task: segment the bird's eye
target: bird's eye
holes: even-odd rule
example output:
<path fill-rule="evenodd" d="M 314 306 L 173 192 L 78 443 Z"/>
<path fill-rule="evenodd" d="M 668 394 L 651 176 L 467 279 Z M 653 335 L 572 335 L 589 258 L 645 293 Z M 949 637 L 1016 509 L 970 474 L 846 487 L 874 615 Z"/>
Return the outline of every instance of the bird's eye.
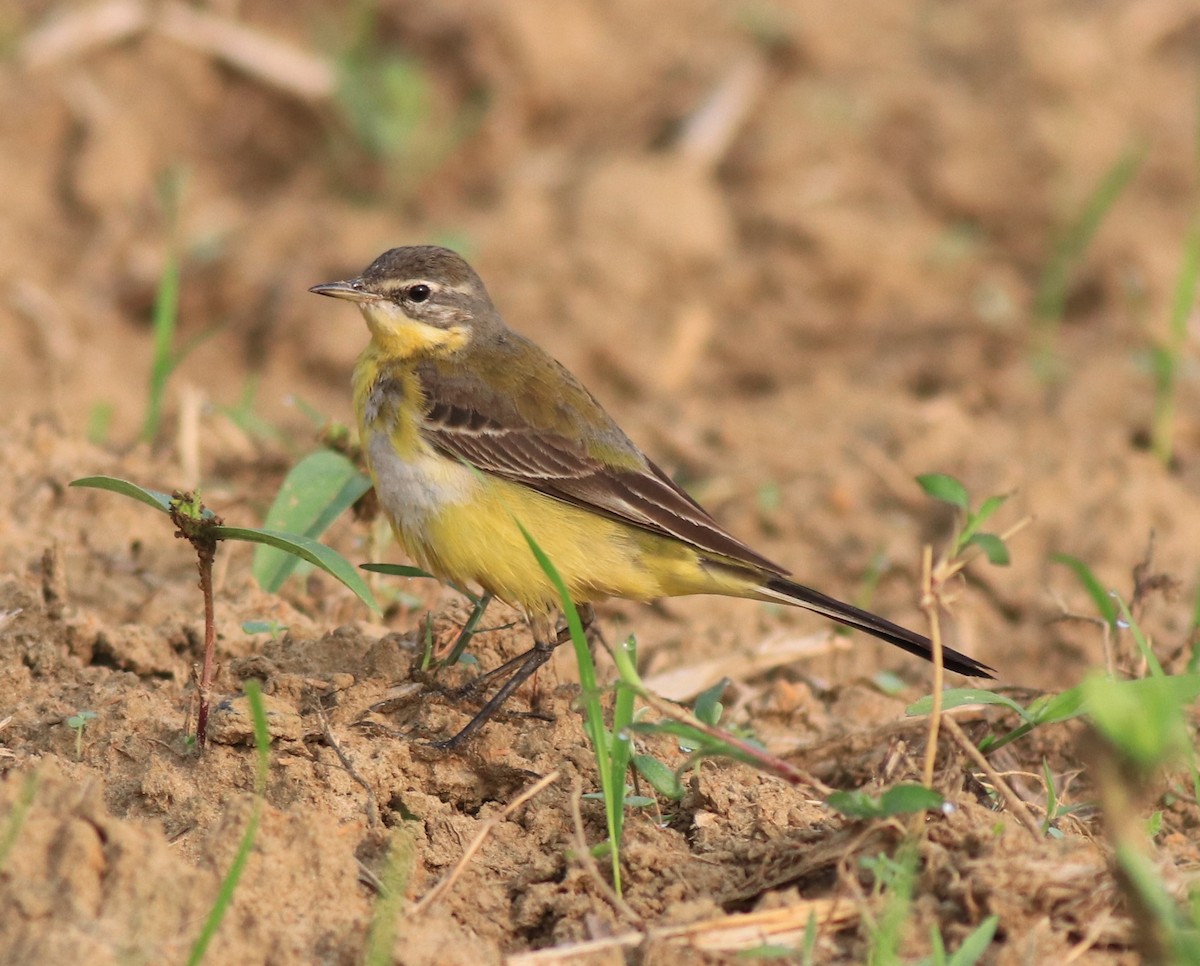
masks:
<path fill-rule="evenodd" d="M 430 297 L 432 293 L 430 286 L 425 284 L 416 284 L 408 288 L 406 295 L 409 301 L 420 303 L 427 301 Z"/>

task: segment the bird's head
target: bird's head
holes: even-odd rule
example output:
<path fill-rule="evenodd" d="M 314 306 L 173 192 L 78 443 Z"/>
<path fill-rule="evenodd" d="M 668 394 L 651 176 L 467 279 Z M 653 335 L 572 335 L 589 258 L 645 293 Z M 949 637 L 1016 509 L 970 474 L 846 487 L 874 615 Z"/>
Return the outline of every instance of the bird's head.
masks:
<path fill-rule="evenodd" d="M 494 308 L 480 278 L 465 260 L 451 250 L 436 246 L 410 246 L 390 249 L 381 255 L 356 278 L 314 285 L 309 292 L 357 302 L 376 340 L 408 355 L 441 348 L 455 349 L 465 345 L 480 329 L 498 322 Z"/>

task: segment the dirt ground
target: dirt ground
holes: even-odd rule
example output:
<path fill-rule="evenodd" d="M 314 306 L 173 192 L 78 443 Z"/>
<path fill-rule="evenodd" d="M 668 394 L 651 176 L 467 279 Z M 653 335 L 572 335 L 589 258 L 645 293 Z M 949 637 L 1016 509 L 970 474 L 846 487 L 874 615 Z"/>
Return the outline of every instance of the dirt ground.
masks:
<path fill-rule="evenodd" d="M 349 372 L 367 336 L 356 312 L 305 292 L 314 283 L 349 276 L 393 244 L 450 243 L 472 259 L 506 318 L 574 369 L 632 435 L 734 532 L 826 593 L 857 600 L 881 569 L 871 608 L 920 628 L 921 546 L 944 546 L 953 521 L 912 479 L 935 470 L 960 477 L 975 499 L 1011 492 L 995 528 L 1034 518 L 1013 541 L 1010 567 L 973 564 L 946 620 L 953 645 L 990 664 L 1018 700 L 1072 685 L 1105 663 L 1103 643 L 1088 598 L 1055 553 L 1077 555 L 1127 598 L 1142 560 L 1174 587 L 1145 599 L 1139 613 L 1168 669 L 1186 664 L 1200 558 L 1200 401 L 1194 325 L 1182 356 L 1173 465 L 1166 469 L 1147 447 L 1155 398 L 1149 349 L 1163 340 L 1197 190 L 1196 101 L 1200 11 L 1191 0 L 907 2 L 401 2 L 359 4 L 28 0 L 0 11 L 0 716 L 0 829 L 16 834 L 0 868 L 0 962 L 185 962 L 254 808 L 254 757 L 236 698 L 245 679 L 262 681 L 276 730 L 260 827 L 243 877 L 208 954 L 211 962 L 361 962 L 390 851 L 408 856 L 392 955 L 402 964 L 491 963 L 558 946 L 537 962 L 719 962 L 734 958 L 732 930 L 793 948 L 817 914 L 816 962 L 863 962 L 882 903 L 859 859 L 895 850 L 903 829 L 840 819 L 817 794 L 729 762 L 705 763 L 680 801 L 628 814 L 623 906 L 579 854 L 605 837 L 595 770 L 577 711 L 569 650 L 512 702 L 553 719 L 500 716 L 461 754 L 443 754 L 405 736 L 448 736 L 471 710 L 411 690 L 425 612 L 444 642 L 467 612 L 460 596 L 424 581 L 381 581 L 382 621 L 331 580 L 311 575 L 270 596 L 253 585 L 246 547 L 223 548 L 217 567 L 219 737 L 202 757 L 186 746 L 203 625 L 194 560 L 161 517 L 110 494 L 66 488 L 72 478 L 106 472 L 163 490 L 196 486 L 229 523 L 257 525 L 289 465 L 318 444 L 312 417 L 350 423 Z M 925 725 L 903 709 L 930 689 L 928 667 L 868 638 L 835 636 L 811 614 L 737 601 L 687 599 L 601 608 L 608 641 L 636 633 L 646 680 L 681 701 L 728 674 L 727 719 L 831 787 L 877 787 L 919 775 Z M 958 745 L 944 735 L 936 781 L 958 807 L 926 825 L 904 962 L 928 955 L 933 924 L 952 948 L 989 914 L 1001 921 L 984 963 L 1136 963 L 1134 920 L 1114 874 L 1077 723 L 1043 729 L 995 759 L 1036 820 L 1045 814 L 1044 764 L 1073 814 L 1058 821 L 1061 838 L 1037 837 L 987 795 Z M 1057 243 L 1116 160 L 1131 151 L 1141 162 L 1069 274 L 1061 325 L 1036 323 L 1035 297 Z M 196 344 L 168 381 L 166 423 L 153 445 L 135 443 L 146 410 L 156 285 L 174 247 L 182 263 L 178 346 Z M 1179 888 L 1197 873 L 1197 806 L 1177 797 L 1153 843 L 1164 880 Z M 324 538 L 354 562 L 400 557 L 371 527 L 346 516 Z M 486 669 L 524 647 L 520 627 L 479 636 L 472 653 Z M 970 709 L 958 719 L 973 739 L 1014 726 L 1013 716 Z M 171 171 L 183 184 L 174 231 L 159 187 Z M 1041 332 L 1058 353 L 1051 380 L 1032 364 Z M 487 835 L 447 890 L 428 898 L 482 831 Z M 541 776 L 558 777 L 516 810 L 507 806 Z M 278 636 L 243 632 L 246 620 L 278 621 Z M 647 749 L 674 765 L 685 756 L 660 739 Z M 899 694 L 880 687 L 882 670 L 900 675 Z"/>

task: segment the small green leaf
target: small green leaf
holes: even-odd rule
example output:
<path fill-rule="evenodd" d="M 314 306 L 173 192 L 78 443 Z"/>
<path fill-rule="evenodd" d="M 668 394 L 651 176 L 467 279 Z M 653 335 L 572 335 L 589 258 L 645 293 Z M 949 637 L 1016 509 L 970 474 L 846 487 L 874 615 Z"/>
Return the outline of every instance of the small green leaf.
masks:
<path fill-rule="evenodd" d="M 693 712 L 698 719 L 706 724 L 717 726 L 723 711 L 723 706 L 719 700 L 730 683 L 729 678 L 725 677 L 699 694 L 694 703 Z"/>
<path fill-rule="evenodd" d="M 871 679 L 874 684 L 882 693 L 891 696 L 897 696 L 904 692 L 908 685 L 899 675 L 894 672 L 884 670 L 876 672 Z"/>
<path fill-rule="evenodd" d="M 940 811 L 945 805 L 944 796 L 919 784 L 905 783 L 887 789 L 878 799 L 863 791 L 837 791 L 827 797 L 826 804 L 847 817 L 862 820 L 892 817 L 898 815 L 914 814 L 924 811 Z"/>
<path fill-rule="evenodd" d="M 966 490 L 958 480 L 946 474 L 936 473 L 917 475 L 916 480 L 927 495 L 935 499 L 955 505 L 964 511 L 968 510 L 969 502 Z"/>
<path fill-rule="evenodd" d="M 973 544 L 980 547 L 989 561 L 994 565 L 1007 565 L 1011 562 L 1008 549 L 999 536 L 989 533 L 976 533 L 968 539 L 968 544 Z"/>
<path fill-rule="evenodd" d="M 264 522 L 264 529 L 299 534 L 315 539 L 320 536 L 338 516 L 357 501 L 371 487 L 371 482 L 344 456 L 331 450 L 323 449 L 309 454 L 291 469 L 280 488 Z M 270 592 L 276 592 L 294 570 L 301 559 L 295 555 L 266 545 L 256 547 L 252 572 L 260 586 Z"/>
<path fill-rule="evenodd" d="M 671 800 L 680 800 L 683 796 L 684 790 L 675 771 L 670 768 L 664 763 L 650 755 L 634 755 L 632 759 L 633 765 L 637 771 L 655 790 L 659 794 Z"/>
<path fill-rule="evenodd" d="M 145 488 L 126 480 L 105 476 L 93 476 L 72 480 L 68 486 L 101 489 L 130 497 L 165 513 L 170 513 L 171 495 Z"/>
<path fill-rule="evenodd" d="M 886 790 L 880 798 L 880 803 L 883 808 L 885 817 L 908 814 L 914 814 L 924 811 L 941 811 L 947 803 L 941 794 L 922 785 L 911 783 L 902 783 Z"/>
<path fill-rule="evenodd" d="M 882 816 L 882 809 L 877 799 L 866 792 L 859 790 L 852 791 L 835 791 L 826 798 L 825 804 L 841 814 L 853 819 L 862 820 L 874 819 Z"/>
<path fill-rule="evenodd" d="M 1118 615 L 1118 610 L 1110 595 L 1091 570 L 1082 560 L 1066 554 L 1054 554 L 1051 559 L 1067 566 L 1074 572 L 1091 598 L 1095 607 L 1106 623 L 1115 628 Z"/>
<path fill-rule="evenodd" d="M 1084 692 L 1082 686 L 1076 686 L 1059 693 L 1039 696 L 1026 708 L 1034 723 L 1039 724 L 1055 723 L 1071 719 L 1082 713 L 1084 709 Z"/>
<path fill-rule="evenodd" d="M 945 690 L 942 695 L 942 704 L 943 710 L 974 704 L 1001 705 L 1009 708 L 1026 720 L 1033 720 L 1021 705 L 1005 695 L 992 691 L 970 688 L 959 688 Z M 910 716 L 926 715 L 932 713 L 933 699 L 930 694 L 909 705 L 905 713 Z"/>
<path fill-rule="evenodd" d="M 268 545 L 299 556 L 333 576 L 353 592 L 376 614 L 380 614 L 380 609 L 367 585 L 352 566 L 337 552 L 308 537 L 302 535 L 262 529 L 222 526 L 212 528 L 214 537 L 219 540 L 235 540 Z"/>
<path fill-rule="evenodd" d="M 287 626 L 275 620 L 247 620 L 242 622 L 241 629 L 248 634 L 252 634 L 268 633 L 274 638 L 282 631 L 287 630 Z"/>

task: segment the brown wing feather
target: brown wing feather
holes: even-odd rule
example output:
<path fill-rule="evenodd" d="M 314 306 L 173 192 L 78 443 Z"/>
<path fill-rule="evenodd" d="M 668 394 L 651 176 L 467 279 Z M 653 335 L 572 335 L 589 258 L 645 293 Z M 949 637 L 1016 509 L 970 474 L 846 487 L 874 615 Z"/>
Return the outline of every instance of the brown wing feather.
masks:
<path fill-rule="evenodd" d="M 587 392 L 570 377 L 569 390 L 582 392 L 583 405 L 594 406 L 588 437 L 619 451 L 632 468 L 616 468 L 590 454 L 586 445 L 557 431 L 532 425 L 511 397 L 496 393 L 480 399 L 478 386 L 450 376 L 433 364 L 418 369 L 426 400 L 423 433 L 430 442 L 447 455 L 463 460 L 482 471 L 529 487 L 541 493 L 659 535 L 676 538 L 715 555 L 771 574 L 786 575 L 788 571 L 758 554 L 722 529 L 703 508 L 642 454 Z M 561 425 L 564 410 L 560 407 L 555 415 Z M 600 426 L 594 425 L 597 415 L 603 420 Z"/>

